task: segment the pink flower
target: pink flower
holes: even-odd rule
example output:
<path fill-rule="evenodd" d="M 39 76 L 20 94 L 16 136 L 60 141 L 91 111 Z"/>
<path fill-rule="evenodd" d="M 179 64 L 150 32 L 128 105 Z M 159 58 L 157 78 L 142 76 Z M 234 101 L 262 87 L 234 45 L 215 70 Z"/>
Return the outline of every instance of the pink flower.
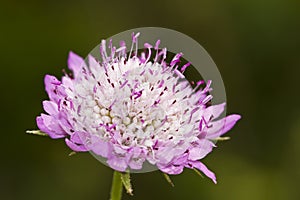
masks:
<path fill-rule="evenodd" d="M 201 88 L 203 81 L 198 82 L 194 89 L 185 78 L 183 73 L 189 64 L 179 67 L 181 54 L 177 54 L 169 64 L 165 61 L 167 52 L 166 48 L 159 49 L 159 40 L 153 48 L 149 43 L 145 44 L 145 52 L 139 55 L 137 51 L 137 41 L 138 34 L 133 34 L 131 49 L 127 55 L 126 46 L 123 41 L 118 49 L 109 44 L 110 52 L 106 51 L 106 43 L 103 39 L 100 49 L 102 60 L 98 62 L 92 55 L 88 56 L 88 66 L 81 57 L 70 51 L 68 61 L 68 68 L 73 71 L 73 78 L 67 75 L 63 76 L 61 81 L 50 75 L 45 75 L 45 86 L 50 100 L 42 102 L 46 114 L 37 117 L 37 124 L 40 130 L 46 133 L 53 139 L 64 138 L 67 145 L 75 152 L 90 151 L 107 159 L 107 164 L 112 168 L 119 171 L 124 171 L 128 169 L 140 170 L 146 161 L 156 166 L 163 172 L 169 174 L 180 174 L 185 167 L 201 170 L 204 174 L 216 182 L 216 177 L 201 161 L 215 146 L 213 141 L 231 129 L 241 117 L 235 114 L 216 120 L 224 110 L 225 104 L 209 106 L 207 104 L 213 97 L 209 94 L 211 81 L 208 81 L 205 87 Z M 132 50 L 135 44 L 136 49 Z"/>

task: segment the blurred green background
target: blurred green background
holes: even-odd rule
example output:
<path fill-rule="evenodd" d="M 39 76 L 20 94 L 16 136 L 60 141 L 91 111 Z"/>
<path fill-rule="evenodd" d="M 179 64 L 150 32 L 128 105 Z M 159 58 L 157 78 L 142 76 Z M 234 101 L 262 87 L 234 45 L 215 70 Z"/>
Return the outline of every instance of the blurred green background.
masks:
<path fill-rule="evenodd" d="M 300 4 L 298 0 L 260 0 L 196 1 L 192 0 L 136 1 L 34 1 L 2 0 L 0 4 L 1 84 L 1 138 L 0 195 L 3 200 L 24 200 L 83 199 L 93 200 L 109 198 L 112 170 L 97 161 L 88 152 L 68 157 L 69 150 L 62 140 L 56 141 L 41 137 L 25 134 L 25 129 L 36 129 L 35 118 L 42 110 L 41 101 L 47 97 L 44 91 L 43 78 L 46 73 L 60 76 L 66 65 L 67 55 L 70 50 L 84 56 L 99 43 L 100 39 L 105 38 L 128 29 L 145 26 L 164 27 L 177 30 L 190 36 L 200 43 L 210 54 L 220 69 L 227 91 L 228 113 L 240 113 L 244 117 L 228 135 L 232 138 L 229 142 L 218 143 L 218 148 L 203 161 L 217 174 L 219 184 L 215 185 L 207 178 L 202 179 L 189 169 L 179 176 L 172 176 L 175 187 L 170 187 L 159 172 L 133 175 L 134 197 L 124 195 L 124 199 L 193 199 L 267 200 L 295 200 L 300 199 L 299 183 L 300 179 L 300 108 L 299 78 L 300 56 Z"/>

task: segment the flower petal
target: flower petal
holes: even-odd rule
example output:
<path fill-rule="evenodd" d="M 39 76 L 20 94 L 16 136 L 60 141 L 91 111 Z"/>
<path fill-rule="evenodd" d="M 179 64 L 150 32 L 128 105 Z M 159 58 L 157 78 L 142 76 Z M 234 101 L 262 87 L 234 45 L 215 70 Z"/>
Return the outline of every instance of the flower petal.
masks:
<path fill-rule="evenodd" d="M 52 118 L 51 116 L 42 114 L 42 116 L 38 116 L 36 119 L 37 125 L 40 130 L 46 133 L 52 138 L 54 139 L 61 138 L 65 137 L 66 134 L 59 127 L 59 131 L 55 130 L 53 130 L 53 123 L 55 123 Z M 54 126 L 56 126 L 55 124 Z"/>
<path fill-rule="evenodd" d="M 188 147 L 184 146 L 180 146 L 172 147 L 172 146 L 170 147 L 160 148 L 160 150 L 156 152 L 156 158 L 161 162 L 159 163 L 169 164 L 174 158 L 175 157 L 182 154 L 186 151 Z"/>
<path fill-rule="evenodd" d="M 68 68 L 73 71 L 75 79 L 77 76 L 78 78 L 78 74 L 81 72 L 82 68 L 86 66 L 84 61 L 81 57 L 76 54 L 72 52 L 69 53 L 68 62 Z"/>
<path fill-rule="evenodd" d="M 84 144 L 85 139 L 86 141 L 86 135 L 88 135 L 84 132 L 79 131 L 75 131 L 71 136 L 70 139 L 71 141 L 77 144 Z"/>
<path fill-rule="evenodd" d="M 89 146 L 89 147 L 94 153 L 103 157 L 106 158 L 110 157 L 112 153 L 112 146 L 109 142 L 105 142 L 100 139 L 97 136 L 97 141 L 92 142 L 96 139 L 92 139 L 90 140 L 92 141 Z M 92 136 L 92 138 L 94 137 L 96 138 L 96 136 Z"/>
<path fill-rule="evenodd" d="M 202 162 L 198 161 L 190 161 L 186 167 L 191 168 L 195 168 L 201 171 L 208 177 L 216 184 L 217 183 L 215 174 L 206 167 Z"/>
<path fill-rule="evenodd" d="M 204 111 L 203 115 L 206 121 L 208 121 L 211 117 L 212 115 L 214 119 L 220 116 L 221 114 L 224 110 L 226 103 L 221 103 L 223 104 L 214 105 L 207 107 Z"/>
<path fill-rule="evenodd" d="M 203 158 L 209 153 L 210 153 L 215 145 L 210 141 L 205 139 L 203 139 L 198 142 L 197 146 L 190 149 L 189 150 L 189 155 L 188 159 L 191 160 L 196 161 L 194 160 L 199 160 Z"/>
<path fill-rule="evenodd" d="M 129 161 L 129 165 L 131 169 L 137 170 L 142 169 L 143 165 L 143 164 L 145 160 L 145 159 L 141 157 L 139 158 L 133 158 Z"/>
<path fill-rule="evenodd" d="M 94 75 L 97 75 L 97 73 L 101 67 L 94 57 L 90 55 L 88 57 L 89 64 L 89 68 Z"/>
<path fill-rule="evenodd" d="M 127 164 L 125 160 L 125 157 L 118 157 L 113 155 L 113 156 L 110 157 L 107 161 L 108 165 L 115 170 L 123 172 L 126 170 L 127 166 Z"/>
<path fill-rule="evenodd" d="M 234 114 L 226 117 L 217 121 L 211 123 L 212 127 L 211 127 L 207 129 L 207 133 L 206 138 L 209 139 L 214 139 L 222 135 L 231 129 L 235 124 L 241 117 L 240 115 Z"/>
<path fill-rule="evenodd" d="M 52 101 L 49 101 L 45 100 L 44 102 L 43 100 L 43 107 L 46 112 L 50 115 L 54 115 L 58 114 L 58 105 Z"/>
<path fill-rule="evenodd" d="M 73 142 L 67 138 L 65 138 L 65 141 L 66 143 L 69 147 L 70 148 L 74 151 L 79 152 L 83 152 L 88 151 L 86 147 L 84 145 L 80 145 Z"/>
<path fill-rule="evenodd" d="M 71 90 L 69 91 L 73 91 L 74 87 L 74 84 L 71 78 L 66 76 L 63 76 L 62 79 L 62 83 L 66 89 Z"/>
<path fill-rule="evenodd" d="M 143 162 L 145 161 L 145 157 L 141 148 L 137 147 L 134 147 L 130 149 L 126 155 L 127 161 L 131 169 L 135 169 L 136 170 L 141 169 L 143 166 Z"/>
<path fill-rule="evenodd" d="M 57 86 L 61 84 L 61 82 L 55 77 L 50 75 L 46 75 L 44 79 L 45 89 L 51 101 L 52 99 L 54 102 L 58 102 L 59 101 L 59 97 L 58 93 Z"/>
<path fill-rule="evenodd" d="M 165 173 L 173 175 L 182 173 L 183 171 L 184 165 L 169 165 L 166 167 L 162 165 L 158 165 L 160 164 L 157 165 L 160 170 Z"/>

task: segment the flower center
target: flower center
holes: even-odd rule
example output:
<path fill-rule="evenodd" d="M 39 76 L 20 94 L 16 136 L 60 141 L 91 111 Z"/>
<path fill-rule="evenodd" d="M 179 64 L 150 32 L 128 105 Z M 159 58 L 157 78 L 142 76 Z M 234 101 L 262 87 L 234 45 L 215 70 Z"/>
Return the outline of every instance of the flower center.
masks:
<path fill-rule="evenodd" d="M 185 100 L 186 96 L 192 90 L 186 80 L 178 82 L 179 78 L 170 71 L 166 71 L 160 64 L 150 62 L 142 65 L 137 60 L 129 59 L 125 64 L 115 63 L 107 67 L 106 75 L 83 77 L 75 86 L 75 91 L 76 95 L 75 102 L 78 111 L 73 113 L 80 123 L 76 123 L 78 129 L 97 136 L 106 142 L 113 137 L 122 145 L 131 147 L 134 146 L 153 147 L 155 140 L 171 140 L 178 143 L 183 134 L 181 130 L 187 120 L 183 118 L 184 113 L 190 108 L 189 101 Z M 102 74 L 100 65 L 96 74 Z M 177 104 L 181 101 L 181 105 Z"/>

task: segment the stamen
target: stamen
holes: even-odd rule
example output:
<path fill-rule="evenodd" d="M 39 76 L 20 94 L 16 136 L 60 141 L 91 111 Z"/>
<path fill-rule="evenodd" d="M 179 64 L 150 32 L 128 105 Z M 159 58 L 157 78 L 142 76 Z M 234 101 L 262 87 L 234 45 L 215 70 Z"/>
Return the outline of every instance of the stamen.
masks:
<path fill-rule="evenodd" d="M 146 43 L 145 42 L 144 47 L 148 49 L 148 56 L 145 62 L 146 64 L 150 59 L 151 55 L 151 51 L 152 45 L 148 44 L 150 43 Z"/>
<path fill-rule="evenodd" d="M 180 71 L 176 69 L 176 70 L 173 71 L 181 78 L 185 78 L 185 77 Z"/>
<path fill-rule="evenodd" d="M 171 68 L 172 67 L 179 62 L 180 62 L 180 59 L 183 54 L 181 53 L 179 53 L 175 55 L 170 64 Z"/>
<path fill-rule="evenodd" d="M 108 62 L 107 61 L 107 57 L 108 58 L 106 50 L 106 41 L 104 40 L 101 41 L 100 52 L 104 63 Z"/>
<path fill-rule="evenodd" d="M 161 88 L 163 86 L 164 82 L 163 78 L 161 81 L 160 79 L 160 85 L 159 83 L 158 88 Z"/>
<path fill-rule="evenodd" d="M 125 81 L 120 87 L 121 90 L 128 82 L 128 80 L 125 80 Z"/>
<path fill-rule="evenodd" d="M 183 73 L 185 72 L 186 68 L 190 66 L 192 64 L 189 62 L 184 65 L 182 67 L 180 71 Z"/>
<path fill-rule="evenodd" d="M 212 95 L 209 95 L 205 97 L 205 98 L 201 103 L 201 104 L 205 104 L 209 102 L 213 97 Z"/>
<path fill-rule="evenodd" d="M 191 112 L 190 117 L 188 123 L 190 123 L 193 115 L 198 109 L 199 111 L 199 107 L 194 108 Z"/>

